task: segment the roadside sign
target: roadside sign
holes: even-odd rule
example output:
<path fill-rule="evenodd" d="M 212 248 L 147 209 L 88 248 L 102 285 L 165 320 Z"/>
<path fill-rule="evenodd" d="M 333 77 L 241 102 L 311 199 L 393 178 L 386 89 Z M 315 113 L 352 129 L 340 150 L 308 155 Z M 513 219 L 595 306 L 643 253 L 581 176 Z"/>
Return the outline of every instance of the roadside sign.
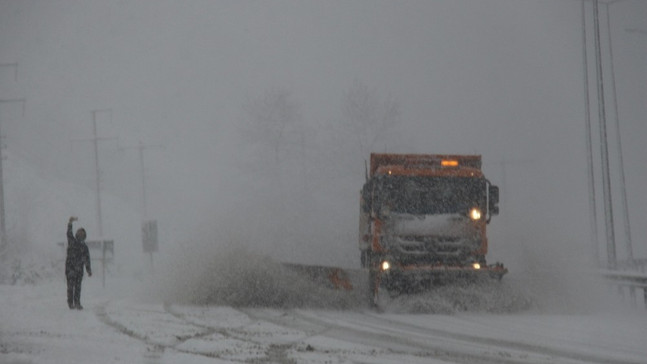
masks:
<path fill-rule="evenodd" d="M 157 224 L 157 220 L 150 220 L 142 222 L 142 233 L 143 253 L 152 253 L 158 251 Z"/>

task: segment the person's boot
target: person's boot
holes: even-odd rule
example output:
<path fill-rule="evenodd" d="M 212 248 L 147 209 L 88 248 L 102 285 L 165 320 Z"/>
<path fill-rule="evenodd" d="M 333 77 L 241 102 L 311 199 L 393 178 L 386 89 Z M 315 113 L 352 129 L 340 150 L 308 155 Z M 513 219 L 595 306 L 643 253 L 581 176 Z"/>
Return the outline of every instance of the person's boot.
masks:
<path fill-rule="evenodd" d="M 68 287 L 67 295 L 67 299 L 68 307 L 71 309 L 75 309 L 75 305 L 76 306 L 74 301 L 73 292 Z"/>

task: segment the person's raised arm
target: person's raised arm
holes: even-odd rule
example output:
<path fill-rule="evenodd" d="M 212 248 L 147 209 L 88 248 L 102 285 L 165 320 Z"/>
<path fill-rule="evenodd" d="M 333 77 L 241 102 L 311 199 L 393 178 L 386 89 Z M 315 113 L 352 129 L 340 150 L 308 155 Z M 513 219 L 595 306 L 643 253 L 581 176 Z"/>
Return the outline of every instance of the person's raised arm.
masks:
<path fill-rule="evenodd" d="M 67 226 L 67 235 L 68 243 L 69 245 L 70 241 L 74 239 L 73 230 L 73 229 L 72 225 L 74 221 L 78 220 L 78 218 L 73 216 L 69 218 Z"/>

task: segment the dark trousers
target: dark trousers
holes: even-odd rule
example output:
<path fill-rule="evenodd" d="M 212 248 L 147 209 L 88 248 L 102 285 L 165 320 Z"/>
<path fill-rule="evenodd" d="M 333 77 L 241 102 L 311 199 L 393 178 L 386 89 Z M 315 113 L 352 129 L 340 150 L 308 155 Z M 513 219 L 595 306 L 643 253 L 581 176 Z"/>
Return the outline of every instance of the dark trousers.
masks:
<path fill-rule="evenodd" d="M 76 308 L 80 306 L 80 302 L 81 286 L 83 276 L 78 274 L 66 274 L 67 282 L 67 294 L 68 306 L 71 308 Z"/>

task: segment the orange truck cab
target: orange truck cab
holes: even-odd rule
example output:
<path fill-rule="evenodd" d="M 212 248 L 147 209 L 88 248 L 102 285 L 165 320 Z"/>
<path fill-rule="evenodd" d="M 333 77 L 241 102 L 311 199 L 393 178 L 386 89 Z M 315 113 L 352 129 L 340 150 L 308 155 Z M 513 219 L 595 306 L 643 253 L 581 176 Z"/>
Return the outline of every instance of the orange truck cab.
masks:
<path fill-rule="evenodd" d="M 361 191 L 359 244 L 362 267 L 369 270 L 371 291 L 375 296 L 380 285 L 384 285 L 390 291 L 406 291 L 452 277 L 490 276 L 500 279 L 508 271 L 501 264 L 487 265 L 486 258 L 488 243 L 486 228 L 492 217 L 498 214 L 499 190 L 486 179 L 481 170 L 481 155 L 381 154 L 371 154 L 367 179 Z"/>

